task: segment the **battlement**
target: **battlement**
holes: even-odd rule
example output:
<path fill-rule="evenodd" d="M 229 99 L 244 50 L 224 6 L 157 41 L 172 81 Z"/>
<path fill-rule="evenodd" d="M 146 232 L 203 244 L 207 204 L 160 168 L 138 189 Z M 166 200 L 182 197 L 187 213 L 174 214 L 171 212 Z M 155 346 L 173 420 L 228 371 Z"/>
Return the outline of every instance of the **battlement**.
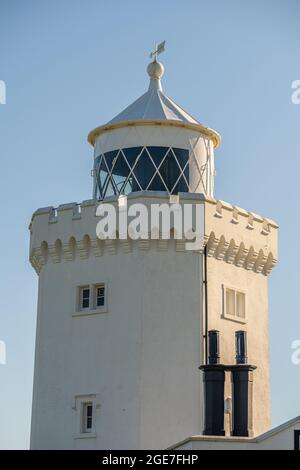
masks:
<path fill-rule="evenodd" d="M 270 273 L 277 261 L 278 255 L 278 224 L 272 220 L 220 200 L 216 200 L 212 198 L 206 198 L 205 211 L 205 231 L 207 251 L 207 255 L 231 264 L 266 275 Z"/>
<path fill-rule="evenodd" d="M 96 237 L 96 226 L 99 219 L 96 215 L 98 201 L 93 199 L 77 203 L 62 204 L 58 208 L 50 207 L 41 208 L 34 212 L 29 228 L 31 233 L 30 244 L 30 261 L 37 273 L 41 271 L 42 267 L 50 260 L 55 263 L 66 261 L 71 261 L 77 258 L 86 259 L 90 256 L 101 256 L 105 254 L 115 254 L 119 251 L 127 253 L 131 252 L 134 244 L 140 249 L 145 250 L 150 249 L 151 240 L 133 240 L 129 239 L 101 240 Z M 220 200 L 193 193 L 179 193 L 179 203 L 204 203 L 205 223 L 205 241 L 208 257 L 212 257 L 243 268 L 267 275 L 277 262 L 277 235 L 278 225 L 271 220 Z M 154 192 L 142 191 L 128 195 L 129 202 L 162 203 L 169 202 L 169 195 L 164 192 Z M 155 241 L 158 250 L 166 250 L 174 240 L 159 239 Z M 185 240 L 175 240 L 175 251 L 184 251 Z M 104 200 L 117 205 L 117 197 L 113 197 Z"/>

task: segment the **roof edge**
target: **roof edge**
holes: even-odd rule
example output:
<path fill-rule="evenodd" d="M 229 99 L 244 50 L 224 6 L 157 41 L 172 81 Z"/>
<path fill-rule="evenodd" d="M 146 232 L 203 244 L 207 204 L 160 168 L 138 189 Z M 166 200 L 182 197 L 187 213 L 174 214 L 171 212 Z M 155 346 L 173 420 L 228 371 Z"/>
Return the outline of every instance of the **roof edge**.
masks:
<path fill-rule="evenodd" d="M 256 443 L 261 442 L 279 433 L 300 422 L 300 415 L 299 415 L 259 435 L 251 437 L 221 436 L 196 435 L 190 436 L 182 440 L 167 448 L 168 449 L 174 449 L 187 443 L 193 441 L 223 442 L 245 442 Z"/>
<path fill-rule="evenodd" d="M 87 139 L 90 144 L 94 146 L 96 138 L 102 134 L 111 130 L 120 128 L 124 127 L 137 126 L 151 126 L 155 125 L 159 126 L 176 127 L 185 128 L 197 131 L 202 134 L 203 134 L 212 140 L 215 148 L 219 148 L 221 141 L 221 136 L 214 130 L 210 128 L 206 127 L 201 124 L 197 124 L 185 122 L 174 120 L 131 120 L 127 121 L 121 121 L 116 123 L 108 124 L 110 123 L 94 128 L 88 135 Z"/>

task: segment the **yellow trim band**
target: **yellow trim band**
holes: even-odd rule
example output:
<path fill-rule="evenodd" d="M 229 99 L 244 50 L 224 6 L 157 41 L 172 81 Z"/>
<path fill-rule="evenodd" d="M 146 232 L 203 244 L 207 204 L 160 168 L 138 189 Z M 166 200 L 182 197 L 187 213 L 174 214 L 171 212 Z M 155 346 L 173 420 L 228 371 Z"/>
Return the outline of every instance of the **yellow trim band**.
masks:
<path fill-rule="evenodd" d="M 120 128 L 124 127 L 137 126 L 160 126 L 177 127 L 189 129 L 197 131 L 202 134 L 203 134 L 213 141 L 214 147 L 218 148 L 221 142 L 221 136 L 215 131 L 200 124 L 187 123 L 175 120 L 130 120 L 116 123 L 108 124 L 98 127 L 92 130 L 88 135 L 87 141 L 93 146 L 94 146 L 96 139 L 102 134 L 109 131 Z"/>

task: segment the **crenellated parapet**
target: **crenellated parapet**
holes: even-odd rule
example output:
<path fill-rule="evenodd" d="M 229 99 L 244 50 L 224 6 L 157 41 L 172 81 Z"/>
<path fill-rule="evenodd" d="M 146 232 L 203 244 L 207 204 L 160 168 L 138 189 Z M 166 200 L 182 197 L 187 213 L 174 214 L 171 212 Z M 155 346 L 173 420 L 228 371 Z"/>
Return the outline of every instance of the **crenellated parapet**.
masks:
<path fill-rule="evenodd" d="M 278 252 L 278 240 L 277 238 L 278 226 L 273 220 L 265 218 L 259 215 L 241 208 L 222 201 L 207 197 L 205 207 L 205 238 L 207 249 L 207 255 L 226 262 L 264 275 L 268 275 L 277 262 Z"/>
<path fill-rule="evenodd" d="M 185 239 L 164 239 L 160 236 L 158 240 L 143 239 L 137 240 L 116 238 L 111 240 L 99 240 L 96 235 L 96 226 L 99 219 L 96 215 L 97 200 L 87 200 L 80 204 L 74 203 L 60 205 L 57 209 L 49 207 L 39 209 L 33 214 L 30 226 L 30 262 L 38 274 L 47 262 L 55 263 L 70 262 L 76 260 L 86 260 L 92 256 L 96 258 L 106 255 L 126 254 L 131 252 L 135 249 L 146 251 L 154 247 L 159 251 L 165 251 L 172 248 L 177 252 L 185 252 Z M 181 203 L 187 202 L 204 203 L 205 223 L 205 232 L 204 239 L 207 249 L 207 256 L 232 265 L 266 275 L 270 273 L 277 261 L 277 224 L 271 220 L 219 200 L 205 197 L 201 194 L 192 195 L 183 193 L 179 195 Z M 143 192 L 128 196 L 134 202 L 158 202 L 157 197 L 161 198 L 159 203 L 168 202 L 168 195 L 155 194 Z"/>

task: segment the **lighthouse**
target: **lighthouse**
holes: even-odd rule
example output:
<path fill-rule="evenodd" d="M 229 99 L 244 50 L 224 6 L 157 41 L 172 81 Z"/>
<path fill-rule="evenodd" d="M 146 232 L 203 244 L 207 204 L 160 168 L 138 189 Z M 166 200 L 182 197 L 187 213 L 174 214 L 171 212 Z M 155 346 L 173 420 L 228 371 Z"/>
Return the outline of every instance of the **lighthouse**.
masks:
<path fill-rule="evenodd" d="M 163 449 L 191 435 L 201 434 L 230 435 L 234 432 L 254 436 L 267 430 L 270 424 L 268 333 L 268 277 L 277 260 L 277 224 L 271 220 L 235 205 L 214 198 L 214 153 L 221 141 L 219 134 L 193 117 L 165 94 L 162 83 L 164 67 L 157 57 L 163 46 L 155 50 L 147 68 L 148 85 L 144 94 L 108 122 L 95 128 L 87 135 L 94 152 L 92 198 L 79 203 L 65 203 L 55 208 L 51 206 L 35 210 L 30 225 L 30 261 L 39 278 L 31 443 L 32 449 Z M 172 225 L 169 234 L 159 232 L 157 237 L 116 237 L 104 239 L 97 237 L 97 207 L 106 203 L 118 208 L 125 197 L 128 207 L 138 203 L 148 208 L 155 204 L 197 205 L 202 207 L 204 244 L 199 249 L 187 250 L 185 238 L 177 238 Z M 239 412 L 239 393 L 246 397 L 246 408 Z M 212 372 L 219 383 L 219 389 L 211 388 Z M 210 396 L 217 397 L 219 408 L 211 403 Z M 243 389 L 238 385 L 241 381 L 247 382 Z"/>

